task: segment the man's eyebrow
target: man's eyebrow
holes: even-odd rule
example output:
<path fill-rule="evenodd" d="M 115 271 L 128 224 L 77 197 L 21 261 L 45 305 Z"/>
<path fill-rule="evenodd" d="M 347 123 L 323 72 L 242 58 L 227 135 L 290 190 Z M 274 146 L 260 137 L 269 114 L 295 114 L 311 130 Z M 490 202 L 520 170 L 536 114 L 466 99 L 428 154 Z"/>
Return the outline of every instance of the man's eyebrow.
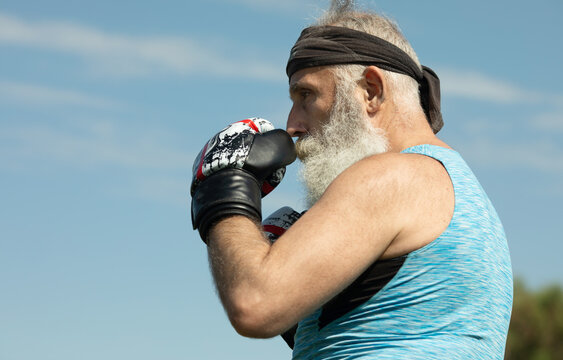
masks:
<path fill-rule="evenodd" d="M 296 94 L 298 92 L 303 89 L 307 88 L 306 86 L 298 82 L 296 83 L 290 84 L 289 89 L 289 94 L 290 98 Z"/>
<path fill-rule="evenodd" d="M 292 83 L 294 84 L 290 84 L 289 88 L 289 92 L 290 94 L 294 93 L 303 87 L 298 83 Z"/>

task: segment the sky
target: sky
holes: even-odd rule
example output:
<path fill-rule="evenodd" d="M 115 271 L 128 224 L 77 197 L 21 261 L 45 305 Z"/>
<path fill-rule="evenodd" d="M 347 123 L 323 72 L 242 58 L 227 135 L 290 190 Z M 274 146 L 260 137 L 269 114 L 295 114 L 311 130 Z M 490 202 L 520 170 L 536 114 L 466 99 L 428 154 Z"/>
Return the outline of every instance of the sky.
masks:
<path fill-rule="evenodd" d="M 72 360 L 289 359 L 291 353 L 280 337 L 267 340 L 244 339 L 233 330 L 217 298 L 208 267 L 206 248 L 191 227 L 189 187 L 193 159 L 208 138 L 231 122 L 254 116 L 264 117 L 283 129 L 290 106 L 284 69 L 290 49 L 303 27 L 309 25 L 327 6 L 327 0 L 87 1 L 1 0 L 0 13 L 0 360 Z M 442 83 L 442 106 L 445 125 L 439 136 L 463 155 L 491 198 L 505 226 L 515 275 L 534 288 L 563 283 L 561 222 L 563 217 L 563 50 L 561 46 L 563 3 L 555 0 L 517 1 L 364 1 L 360 3 L 395 19 L 417 52 L 421 62 L 437 71 Z M 304 210 L 303 192 L 297 179 L 298 163 L 290 166 L 283 183 L 263 201 L 265 216 L 284 205 Z"/>

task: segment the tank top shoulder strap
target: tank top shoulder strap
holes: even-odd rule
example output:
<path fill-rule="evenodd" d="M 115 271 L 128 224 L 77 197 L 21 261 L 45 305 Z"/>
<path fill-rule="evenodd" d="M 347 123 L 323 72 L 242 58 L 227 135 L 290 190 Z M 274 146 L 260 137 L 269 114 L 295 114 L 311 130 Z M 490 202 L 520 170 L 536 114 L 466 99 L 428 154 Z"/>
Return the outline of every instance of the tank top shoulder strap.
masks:
<path fill-rule="evenodd" d="M 420 145 L 412 146 L 402 151 L 402 153 L 411 153 L 425 155 L 433 158 L 441 162 L 446 166 L 448 162 L 462 160 L 462 159 L 458 152 L 452 149 L 428 144 L 422 144 Z"/>

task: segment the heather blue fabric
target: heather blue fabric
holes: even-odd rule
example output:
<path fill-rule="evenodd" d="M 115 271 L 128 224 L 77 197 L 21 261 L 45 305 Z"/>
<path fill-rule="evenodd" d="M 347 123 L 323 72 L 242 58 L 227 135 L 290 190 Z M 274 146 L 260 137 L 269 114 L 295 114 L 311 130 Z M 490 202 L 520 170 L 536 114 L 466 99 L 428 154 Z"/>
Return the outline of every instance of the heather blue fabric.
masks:
<path fill-rule="evenodd" d="M 335 320 L 319 331 L 317 322 L 320 309 L 300 322 L 295 338 L 294 359 L 422 359 L 459 360 L 503 359 L 512 305 L 513 283 L 511 265 L 506 237 L 500 220 L 492 204 L 469 167 L 456 151 L 432 145 L 420 145 L 405 149 L 403 153 L 418 153 L 437 159 L 444 165 L 453 183 L 455 194 L 455 210 L 449 226 L 439 237 L 429 244 L 409 254 L 404 264 L 392 280 L 366 303 Z"/>

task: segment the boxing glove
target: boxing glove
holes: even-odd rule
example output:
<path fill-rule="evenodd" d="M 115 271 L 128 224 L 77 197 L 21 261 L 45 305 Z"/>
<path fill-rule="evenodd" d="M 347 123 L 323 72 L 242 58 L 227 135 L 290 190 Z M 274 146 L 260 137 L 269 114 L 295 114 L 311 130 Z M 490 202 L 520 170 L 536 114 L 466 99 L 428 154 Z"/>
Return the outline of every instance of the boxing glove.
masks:
<path fill-rule="evenodd" d="M 273 243 L 282 235 L 300 218 L 303 213 L 300 213 L 294 210 L 290 207 L 286 206 L 281 208 L 273 213 L 261 223 L 264 233 L 270 242 Z M 297 330 L 297 323 L 288 330 L 280 335 L 292 350 L 294 346 L 294 337 Z"/>
<path fill-rule="evenodd" d="M 274 189 L 282 179 L 287 165 L 291 164 L 296 158 L 294 143 L 288 133 L 282 130 L 275 130 L 269 121 L 259 118 L 250 118 L 231 124 L 209 140 L 194 161 L 191 189 L 192 201 L 191 208 L 193 228 L 199 230 L 202 239 L 206 244 L 209 227 L 223 217 L 234 215 L 246 216 L 258 222 L 261 220 L 261 198 Z"/>
<path fill-rule="evenodd" d="M 267 218 L 262 222 L 262 227 L 265 234 L 269 241 L 273 243 L 295 223 L 299 218 L 302 214 L 294 210 L 290 207 L 286 206 L 279 209 L 273 213 Z"/>

